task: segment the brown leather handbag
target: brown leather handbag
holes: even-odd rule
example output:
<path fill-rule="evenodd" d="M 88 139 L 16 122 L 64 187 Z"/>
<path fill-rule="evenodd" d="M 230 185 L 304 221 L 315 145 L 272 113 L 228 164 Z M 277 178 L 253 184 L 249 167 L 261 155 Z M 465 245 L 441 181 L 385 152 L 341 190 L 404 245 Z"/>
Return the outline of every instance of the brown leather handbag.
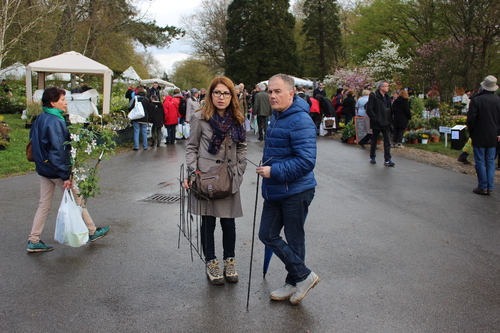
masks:
<path fill-rule="evenodd" d="M 31 138 L 27 146 L 26 147 L 26 156 L 28 161 L 33 162 L 35 161 L 33 156 L 32 149 L 32 141 Z"/>
<path fill-rule="evenodd" d="M 226 136 L 225 153 L 224 160 L 219 160 L 216 162 L 221 164 L 216 171 L 208 173 L 204 173 L 197 171 L 193 185 L 195 195 L 198 199 L 205 200 L 209 200 L 222 199 L 230 195 L 232 191 L 232 183 L 233 175 L 227 159 L 228 142 L 228 136 Z"/>

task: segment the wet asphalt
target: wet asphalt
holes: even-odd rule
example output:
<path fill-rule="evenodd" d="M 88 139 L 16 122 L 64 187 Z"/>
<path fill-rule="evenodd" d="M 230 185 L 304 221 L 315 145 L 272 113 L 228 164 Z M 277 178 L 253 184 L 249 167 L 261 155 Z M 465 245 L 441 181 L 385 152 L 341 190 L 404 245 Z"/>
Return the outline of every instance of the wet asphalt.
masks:
<path fill-rule="evenodd" d="M 57 191 L 42 237 L 43 241 L 54 246 L 54 251 L 27 255 L 26 244 L 39 196 L 39 176 L 35 173 L 0 180 L 0 241 L 3 251 L 0 261 L 0 332 L 341 332 L 500 332 L 500 186 L 493 196 L 481 196 L 471 193 L 477 182 L 474 177 L 403 159 L 395 159 L 395 168 L 384 167 L 381 150 L 375 165 L 369 163 L 368 151 L 325 137 L 319 137 L 317 165 L 315 171 L 318 185 L 306 224 L 307 265 L 323 279 L 299 305 L 269 301 L 269 292 L 284 284 L 285 268 L 276 256 L 272 259 L 265 280 L 262 275 L 264 247 L 256 237 L 254 250 L 248 311 L 247 300 L 257 179 L 254 166 L 249 163 L 241 189 L 245 217 L 237 219 L 236 259 L 240 283 L 214 286 L 207 281 L 202 262 L 195 252 L 192 259 L 189 243 L 179 232 L 180 203 L 162 203 L 143 201 L 156 193 L 174 198 L 179 195 L 179 171 L 184 159 L 186 141 L 145 151 L 129 152 L 100 163 L 101 195 L 88 201 L 88 208 L 97 226 L 111 225 L 110 234 L 97 242 L 74 248 L 58 244 L 53 239 L 55 220 L 62 193 Z M 247 157 L 257 165 L 261 156 L 263 143 L 250 133 Z M 221 231 L 216 227 L 216 253 L 222 258 Z M 260 194 L 257 203 L 257 230 L 262 203 Z"/>

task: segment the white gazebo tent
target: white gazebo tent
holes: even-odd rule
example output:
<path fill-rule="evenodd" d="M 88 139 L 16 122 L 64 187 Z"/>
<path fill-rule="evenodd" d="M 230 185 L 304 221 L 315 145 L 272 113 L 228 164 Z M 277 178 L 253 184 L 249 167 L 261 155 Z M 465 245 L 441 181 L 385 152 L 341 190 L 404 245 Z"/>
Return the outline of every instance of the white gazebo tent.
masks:
<path fill-rule="evenodd" d="M 71 51 L 55 56 L 34 62 L 33 62 L 26 66 L 26 91 L 27 101 L 32 101 L 32 72 L 38 72 L 38 89 L 45 89 L 45 78 L 52 73 L 96 74 L 104 76 L 103 89 L 103 114 L 108 114 L 110 110 L 112 72 L 108 67 L 80 54 L 77 52 Z"/>

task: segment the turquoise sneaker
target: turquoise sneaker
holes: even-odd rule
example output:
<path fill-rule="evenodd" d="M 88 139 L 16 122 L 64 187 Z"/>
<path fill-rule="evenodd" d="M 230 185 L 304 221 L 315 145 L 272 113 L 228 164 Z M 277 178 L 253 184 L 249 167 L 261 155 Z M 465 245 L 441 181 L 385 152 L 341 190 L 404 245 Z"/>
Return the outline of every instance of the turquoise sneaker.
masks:
<path fill-rule="evenodd" d="M 28 244 L 27 251 L 31 253 L 38 252 L 45 252 L 53 250 L 53 246 L 48 245 L 44 244 L 41 240 L 37 243 L 33 243 L 30 241 L 28 241 Z"/>
<path fill-rule="evenodd" d="M 110 226 L 106 226 L 106 227 L 97 228 L 94 234 L 93 235 L 89 235 L 89 240 L 92 242 L 94 242 L 99 239 L 105 236 L 106 236 L 110 229 Z"/>

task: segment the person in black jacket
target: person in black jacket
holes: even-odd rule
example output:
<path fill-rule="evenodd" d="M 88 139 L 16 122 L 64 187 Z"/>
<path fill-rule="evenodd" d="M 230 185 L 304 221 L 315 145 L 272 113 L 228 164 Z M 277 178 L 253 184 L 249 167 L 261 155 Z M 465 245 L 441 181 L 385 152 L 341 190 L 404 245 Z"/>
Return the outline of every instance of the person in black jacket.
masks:
<path fill-rule="evenodd" d="M 352 121 L 352 120 L 355 115 L 355 108 L 356 102 L 354 98 L 354 90 L 350 89 L 347 93 L 345 98 L 343 102 L 343 107 L 342 111 L 344 115 L 345 119 L 344 117 L 345 124 L 347 124 Z"/>
<path fill-rule="evenodd" d="M 142 103 L 145 115 L 144 117 L 136 120 L 133 120 L 132 123 L 134 131 L 134 145 L 133 150 L 136 151 L 139 149 L 139 136 L 143 137 L 142 138 L 143 149 L 146 150 L 148 149 L 148 141 L 147 136 L 149 117 L 149 100 L 145 96 L 145 92 L 144 87 L 140 86 L 137 91 L 137 100 Z M 135 103 L 136 99 L 135 98 L 130 101 L 129 110 L 130 111 L 135 107 Z"/>
<path fill-rule="evenodd" d="M 71 166 L 70 157 L 71 147 L 68 143 L 71 138 L 64 119 L 62 115 L 67 108 L 67 102 L 65 96 L 65 90 L 56 87 L 46 88 L 42 96 L 43 113 L 37 117 L 30 131 L 30 137 L 32 144 L 32 150 L 37 172 L 40 176 L 40 191 L 41 195 L 29 237 L 27 251 L 31 253 L 36 252 L 44 252 L 53 250 L 52 246 L 44 244 L 40 239 L 48 214 L 51 208 L 54 192 L 56 187 L 66 190 L 73 190 L 76 204 L 83 205 L 78 190 L 73 188 L 71 177 Z M 95 241 L 105 236 L 111 227 L 96 228 L 94 223 L 86 208 L 82 206 L 82 217 L 89 231 L 89 241 Z"/>
<path fill-rule="evenodd" d="M 408 99 L 408 92 L 403 89 L 392 105 L 393 118 L 394 126 L 393 147 L 399 148 L 403 147 L 402 142 L 403 135 L 411 117 L 410 105 Z"/>
<path fill-rule="evenodd" d="M 375 164 L 377 140 L 381 132 L 383 134 L 384 146 L 384 166 L 392 166 L 396 165 L 391 160 L 390 148 L 391 148 L 390 138 L 392 122 L 391 102 L 388 93 L 389 89 L 389 85 L 387 81 L 379 81 L 377 84 L 377 89 L 375 93 L 371 93 L 368 101 L 365 107 L 370 120 L 370 124 L 373 134 L 370 151 L 370 163 Z"/>
<path fill-rule="evenodd" d="M 152 123 L 152 147 L 159 147 L 161 139 L 161 132 L 163 127 L 165 112 L 163 104 L 159 100 L 158 96 L 155 95 L 151 96 L 151 100 L 149 114 L 149 122 Z"/>
<path fill-rule="evenodd" d="M 472 142 L 476 171 L 478 179 L 478 186 L 473 191 L 475 194 L 488 195 L 492 194 L 494 186 L 495 166 L 495 156 L 497 144 L 500 140 L 500 98 L 493 93 L 498 90 L 497 77 L 489 75 L 481 83 L 482 90 L 476 97 L 472 99 L 469 105 L 469 110 L 467 114 L 467 123 L 468 129 Z"/>

